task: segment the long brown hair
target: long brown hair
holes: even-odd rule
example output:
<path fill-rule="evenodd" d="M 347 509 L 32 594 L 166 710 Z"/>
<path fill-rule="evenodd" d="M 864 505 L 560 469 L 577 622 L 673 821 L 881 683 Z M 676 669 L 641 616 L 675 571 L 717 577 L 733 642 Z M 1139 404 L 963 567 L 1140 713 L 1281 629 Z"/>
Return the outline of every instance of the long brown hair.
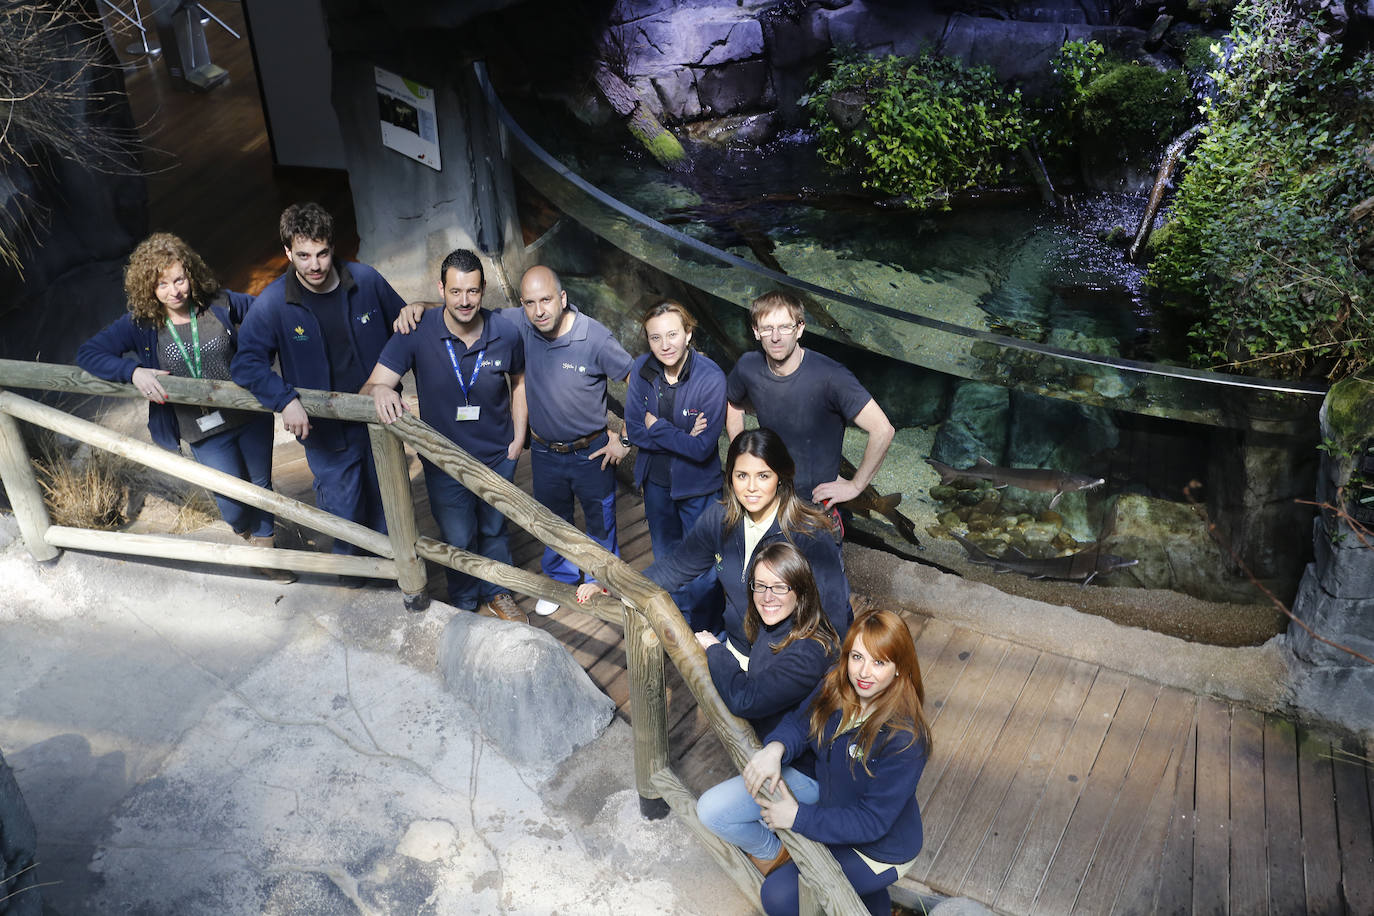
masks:
<path fill-rule="evenodd" d="M 865 772 L 873 776 L 867 764 L 879 735 L 885 728 L 888 733 L 884 745 L 896 739 L 898 733 L 906 732 L 910 737 L 902 749 L 911 747 L 916 741 L 923 741 L 928 755 L 932 748 L 930 728 L 923 709 L 924 689 L 919 662 L 910 632 L 898 614 L 875 608 L 853 621 L 843 643 L 838 664 L 828 672 L 822 681 L 822 688 L 811 706 L 810 735 L 818 744 L 825 740 L 824 728 L 837 709 L 840 713 L 840 725 L 830 740 L 837 739 L 844 723 L 857 720 L 860 714 L 860 699 L 848 676 L 848 661 L 856 640 L 861 637 L 869 656 L 894 664 L 897 675 L 887 688 L 872 700 L 867 718 L 860 727 L 855 743 L 860 749 Z"/>
<path fill-rule="evenodd" d="M 760 459 L 776 474 L 778 481 L 776 501 L 778 525 L 784 536 L 789 538 L 793 532 L 803 531 L 808 532 L 824 531 L 835 537 L 834 524 L 831 517 L 810 503 L 797 497 L 794 490 L 795 464 L 780 435 L 767 427 L 742 431 L 731 442 L 727 450 L 724 495 L 725 516 L 724 525 L 727 531 L 731 530 L 743 520 L 747 512 L 734 494 L 733 475 L 736 463 L 741 456 L 746 454 Z"/>
<path fill-rule="evenodd" d="M 752 591 L 755 571 L 760 564 L 766 564 L 796 595 L 797 604 L 793 612 L 793 626 L 781 643 L 769 644 L 774 655 L 795 641 L 813 638 L 825 647 L 828 654 L 833 654 L 839 641 L 834 629 L 823 612 L 821 599 L 809 562 L 795 546 L 785 542 L 774 542 L 762 546 L 756 551 L 749 568 L 747 578 L 751 591 L 744 623 L 745 635 L 752 646 L 764 622 L 756 606 L 758 594 Z"/>
<path fill-rule="evenodd" d="M 131 254 L 124 276 L 125 291 L 129 310 L 137 324 L 147 327 L 160 327 L 166 313 L 165 307 L 155 296 L 160 275 L 175 263 L 181 263 L 190 284 L 190 299 L 198 313 L 203 312 L 219 287 L 212 273 L 200 256 L 181 237 L 168 233 L 154 233 L 140 243 Z"/>

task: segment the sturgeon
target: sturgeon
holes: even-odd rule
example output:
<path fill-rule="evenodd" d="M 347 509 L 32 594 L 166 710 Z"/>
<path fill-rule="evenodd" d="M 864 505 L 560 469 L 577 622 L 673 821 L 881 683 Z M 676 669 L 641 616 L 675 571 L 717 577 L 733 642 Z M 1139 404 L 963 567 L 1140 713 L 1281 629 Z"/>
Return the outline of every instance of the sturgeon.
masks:
<path fill-rule="evenodd" d="M 1081 580 L 1085 586 L 1098 574 L 1136 565 L 1139 561 L 1104 552 L 1095 547 L 1068 556 L 1039 559 L 1027 557 L 1014 547 L 1008 547 L 1000 557 L 991 556 L 966 538 L 954 532 L 949 533 L 963 547 L 972 563 L 992 566 L 998 573 L 1015 572 L 1033 579 L 1049 579 Z"/>
<path fill-rule="evenodd" d="M 1106 479 L 1075 474 L 1055 469 L 1031 468 L 1017 468 L 997 466 L 980 456 L 973 468 L 957 469 L 931 458 L 925 459 L 940 475 L 942 485 L 947 485 L 957 478 L 988 481 L 995 488 L 1013 487 L 1030 491 L 1055 493 L 1048 506 L 1053 509 L 1061 497 L 1065 493 L 1092 489 L 1104 484 Z"/>

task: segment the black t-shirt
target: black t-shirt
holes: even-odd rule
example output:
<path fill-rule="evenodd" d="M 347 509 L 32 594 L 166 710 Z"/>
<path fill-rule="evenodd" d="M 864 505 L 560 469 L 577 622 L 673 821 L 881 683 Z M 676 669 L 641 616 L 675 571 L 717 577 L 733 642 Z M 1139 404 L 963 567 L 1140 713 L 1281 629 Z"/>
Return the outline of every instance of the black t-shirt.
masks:
<path fill-rule="evenodd" d="M 315 316 L 324 339 L 331 375 L 331 390 L 352 393 L 357 392 L 366 381 L 372 367 L 363 367 L 355 357 L 348 321 L 346 292 L 341 282 L 330 293 L 318 294 L 302 288 L 302 302 Z"/>
<path fill-rule="evenodd" d="M 871 396 L 845 366 L 813 350 L 805 350 L 801 364 L 791 375 L 779 376 L 770 371 L 763 353 L 755 351 L 743 355 L 727 378 L 726 400 L 737 406 L 752 404 L 760 426 L 772 429 L 781 436 L 796 466 L 795 489 L 797 495 L 809 500 L 817 484 L 834 480 L 839 476 L 845 428 L 870 401 Z"/>

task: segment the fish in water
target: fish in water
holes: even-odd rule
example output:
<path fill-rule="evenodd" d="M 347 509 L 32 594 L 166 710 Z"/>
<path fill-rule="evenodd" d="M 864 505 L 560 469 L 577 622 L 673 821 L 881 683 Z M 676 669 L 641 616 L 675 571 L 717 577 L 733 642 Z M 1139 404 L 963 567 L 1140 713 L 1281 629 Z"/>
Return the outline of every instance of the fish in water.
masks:
<path fill-rule="evenodd" d="M 958 478 L 989 481 L 994 488 L 1013 487 L 1030 491 L 1055 493 L 1048 506 L 1053 509 L 1064 493 L 1093 489 L 1104 484 L 1104 479 L 1069 473 L 1055 469 L 1002 467 L 994 465 L 983 457 L 979 457 L 975 466 L 965 469 L 956 469 L 932 458 L 925 459 L 941 476 L 941 484 L 946 485 Z"/>
<path fill-rule="evenodd" d="M 896 510 L 904 495 L 899 492 L 883 495 L 870 483 L 856 498 L 842 505 L 851 512 L 868 516 L 875 513 L 888 519 L 894 526 L 906 541 L 920 549 L 924 549 L 915 532 L 914 523 Z M 842 458 L 841 474 L 852 477 L 856 470 L 847 460 Z"/>
<path fill-rule="evenodd" d="M 1095 547 L 1069 556 L 1038 559 L 1027 557 L 1015 548 L 1009 547 L 999 558 L 989 555 L 966 538 L 954 532 L 950 532 L 952 537 L 962 545 L 972 563 L 992 566 L 998 573 L 1015 572 L 1033 579 L 1047 578 L 1073 580 L 1082 580 L 1086 586 L 1097 574 L 1135 565 L 1140 561 L 1103 552 Z"/>

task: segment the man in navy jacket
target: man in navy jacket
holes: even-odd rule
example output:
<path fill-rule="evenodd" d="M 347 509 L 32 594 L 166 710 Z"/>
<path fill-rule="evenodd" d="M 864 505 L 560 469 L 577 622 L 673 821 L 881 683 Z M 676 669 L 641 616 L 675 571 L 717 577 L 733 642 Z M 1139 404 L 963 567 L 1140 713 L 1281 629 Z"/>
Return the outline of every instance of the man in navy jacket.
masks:
<path fill-rule="evenodd" d="M 282 214 L 279 231 L 291 267 L 259 294 L 240 330 L 237 353 L 230 367 L 233 381 L 252 392 L 265 407 L 281 413 L 284 427 L 302 442 L 314 479 L 317 507 L 385 533 L 386 527 L 369 439 L 364 425 L 308 416 L 297 395 L 296 387 L 354 393 L 362 387 L 394 328 L 409 330 L 422 308 L 408 306 L 376 270 L 360 263 L 336 264 L 333 260 L 333 221 L 327 211 L 314 202 L 289 206 Z M 334 553 L 357 554 L 362 549 L 335 538 Z M 280 360 L 281 375 L 273 371 L 273 359 Z"/>

